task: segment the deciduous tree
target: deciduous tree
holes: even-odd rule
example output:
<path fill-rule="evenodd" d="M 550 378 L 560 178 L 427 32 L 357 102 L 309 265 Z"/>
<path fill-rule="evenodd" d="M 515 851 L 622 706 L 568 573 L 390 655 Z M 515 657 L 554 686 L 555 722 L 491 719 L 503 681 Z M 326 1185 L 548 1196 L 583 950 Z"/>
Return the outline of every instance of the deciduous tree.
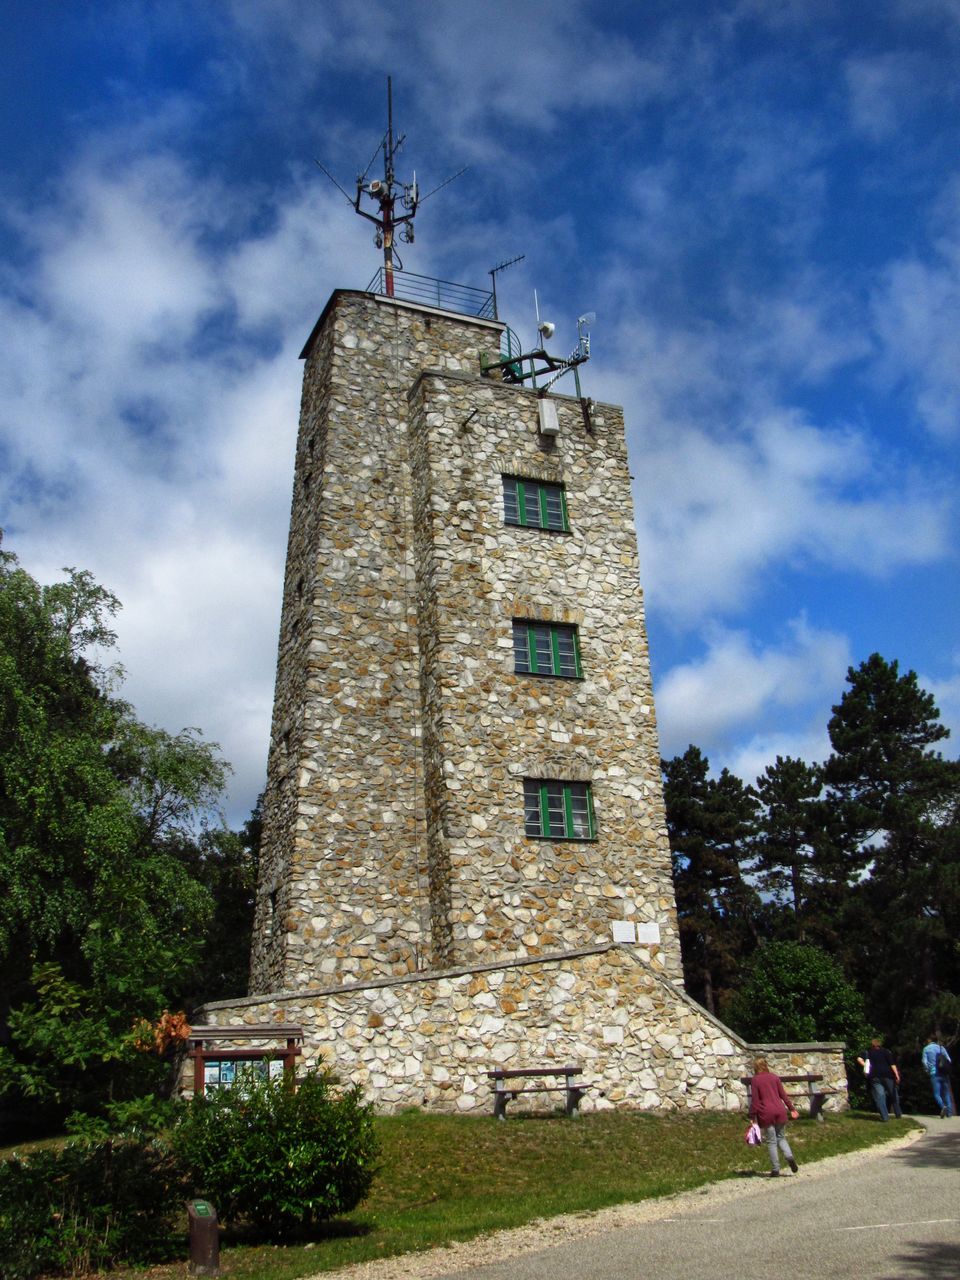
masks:
<path fill-rule="evenodd" d="M 0 1042 L 0 1084 L 64 1106 L 87 1101 L 87 1095 L 133 1088 L 132 1074 L 115 1067 L 135 1017 L 155 1017 L 166 1002 L 166 993 L 187 982 L 213 908 L 209 892 L 188 870 L 174 847 L 194 822 L 208 819 L 227 768 L 213 745 L 203 743 L 194 730 L 175 735 L 139 724 L 130 707 L 113 694 L 119 672 L 99 665 L 97 651 L 109 653 L 118 601 L 85 573 L 69 570 L 67 581 L 43 588 L 5 552 L 0 559 Z"/>
<path fill-rule="evenodd" d="M 723 1011 L 732 1028 L 750 1042 L 778 1042 L 843 1041 L 848 1047 L 850 1060 L 868 1042 L 872 1029 L 867 1020 L 862 996 L 846 978 L 841 967 L 832 957 L 816 946 L 789 941 L 760 944 L 745 968 L 741 988 Z"/>

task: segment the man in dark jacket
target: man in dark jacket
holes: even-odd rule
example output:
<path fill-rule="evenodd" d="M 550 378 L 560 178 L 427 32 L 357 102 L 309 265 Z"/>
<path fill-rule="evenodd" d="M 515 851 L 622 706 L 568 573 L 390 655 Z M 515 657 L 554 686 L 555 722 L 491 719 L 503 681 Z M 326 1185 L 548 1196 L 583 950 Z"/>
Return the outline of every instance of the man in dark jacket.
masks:
<path fill-rule="evenodd" d="M 902 1114 L 898 1088 L 900 1080 L 900 1075 L 892 1054 L 881 1045 L 881 1041 L 875 1037 L 871 1042 L 871 1047 L 867 1052 L 866 1058 L 857 1058 L 858 1063 L 864 1067 L 882 1121 L 886 1122 L 889 1118 L 889 1106 L 892 1105 L 896 1118 L 901 1118 Z"/>

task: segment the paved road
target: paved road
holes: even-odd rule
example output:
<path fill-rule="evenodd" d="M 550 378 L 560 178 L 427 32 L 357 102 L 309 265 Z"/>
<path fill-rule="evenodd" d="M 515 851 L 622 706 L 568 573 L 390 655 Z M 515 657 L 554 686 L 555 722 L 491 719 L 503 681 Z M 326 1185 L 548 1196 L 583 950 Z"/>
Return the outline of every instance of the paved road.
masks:
<path fill-rule="evenodd" d="M 686 1208 L 673 1217 L 591 1236 L 504 1261 L 445 1273 L 445 1280 L 713 1280 L 769 1280 L 777 1275 L 797 1280 L 828 1280 L 835 1277 L 881 1280 L 960 1280 L 960 1118 L 947 1121 L 927 1119 L 927 1132 L 913 1144 L 833 1173 L 784 1174 L 778 1179 L 753 1180 L 742 1194 L 724 1202 Z"/>

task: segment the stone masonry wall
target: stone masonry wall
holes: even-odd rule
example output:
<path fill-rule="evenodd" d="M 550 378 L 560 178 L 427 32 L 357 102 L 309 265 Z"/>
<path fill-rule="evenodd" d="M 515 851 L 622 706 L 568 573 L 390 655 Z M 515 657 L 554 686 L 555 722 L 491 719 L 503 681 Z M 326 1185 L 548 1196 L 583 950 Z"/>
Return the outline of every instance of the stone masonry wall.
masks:
<path fill-rule="evenodd" d="M 490 1107 L 488 1068 L 576 1062 L 592 1086 L 585 1107 L 631 1106 L 658 1109 L 739 1108 L 753 1051 L 684 995 L 621 410 L 557 396 L 559 436 L 540 435 L 536 394 L 480 375 L 480 351 L 497 348 L 501 325 L 364 294 L 337 292 L 307 343 L 269 762 L 251 977 L 252 997 L 208 1006 L 200 1015 L 223 1026 L 297 1022 L 304 1028 L 307 1063 L 326 1062 L 387 1110 L 416 1104 L 466 1112 Z M 598 826 L 595 840 L 534 840 L 524 832 L 523 778 L 590 782 Z M 514 674 L 513 619 L 572 624 L 579 628 L 582 680 Z M 571 531 L 555 534 L 503 523 L 503 474 L 564 485 Z M 838 1045 L 764 1047 L 775 1070 L 818 1072 L 840 1090 L 844 1073 Z M 640 925 L 647 945 L 613 945 L 610 938 Z"/>
<path fill-rule="evenodd" d="M 441 961 L 462 966 L 493 958 L 579 948 L 610 940 L 613 921 L 658 925 L 661 940 L 645 954 L 673 979 L 681 976 L 670 854 L 663 811 L 660 767 L 622 414 L 615 406 L 593 405 L 586 419 L 579 401 L 554 396 L 561 426 L 557 438 L 540 435 L 536 393 L 465 374 L 426 370 L 411 391 L 411 463 L 422 670 L 429 848 L 434 931 L 444 933 Z M 524 777 L 590 782 L 598 830 L 596 841 L 530 839 L 523 832 Z M 578 629 L 584 679 L 514 674 L 513 619 L 573 623 Z M 564 485 L 571 532 L 561 533 L 504 524 L 502 477 L 505 473 Z"/>
<path fill-rule="evenodd" d="M 741 1109 L 746 1097 L 739 1078 L 750 1073 L 756 1047 L 745 1044 L 651 967 L 634 948 L 610 944 L 577 952 L 399 979 L 386 979 L 315 992 L 275 995 L 207 1006 L 201 1013 L 205 1022 L 228 1027 L 274 1022 L 301 1024 L 305 1033 L 305 1066 L 329 1064 L 344 1082 L 358 1082 L 380 1109 L 388 1112 L 410 1106 L 465 1112 L 491 1110 L 491 1088 L 485 1074 L 490 1068 L 575 1064 L 582 1067 L 584 1081 L 592 1086 L 583 1103 L 583 1110 L 624 1106 L 660 1111 Z M 811 1072 L 823 1075 L 825 1086 L 838 1091 L 829 1106 L 847 1105 L 840 1045 L 761 1046 L 773 1069 L 785 1075 Z"/>
<path fill-rule="evenodd" d="M 324 484 L 331 384 L 317 372 L 329 367 L 333 350 L 333 326 L 322 332 L 304 374 L 279 642 L 278 663 L 268 764 L 268 780 L 264 796 L 259 886 L 255 908 L 251 965 L 251 990 L 267 990 L 284 985 L 288 949 L 291 944 L 285 924 L 297 911 L 297 885 L 292 875 L 297 864 L 300 761 L 304 753 L 307 716 L 306 695 L 315 548 L 319 537 L 319 515 Z"/>
<path fill-rule="evenodd" d="M 500 324 L 442 314 L 368 295 L 337 292 L 307 347 L 288 552 L 275 703 L 264 805 L 264 840 L 251 969 L 251 990 L 294 989 L 358 977 L 415 971 L 430 963 L 416 607 L 407 443 L 407 391 L 425 364 L 462 372 L 478 369 L 480 349 L 498 345 Z"/>

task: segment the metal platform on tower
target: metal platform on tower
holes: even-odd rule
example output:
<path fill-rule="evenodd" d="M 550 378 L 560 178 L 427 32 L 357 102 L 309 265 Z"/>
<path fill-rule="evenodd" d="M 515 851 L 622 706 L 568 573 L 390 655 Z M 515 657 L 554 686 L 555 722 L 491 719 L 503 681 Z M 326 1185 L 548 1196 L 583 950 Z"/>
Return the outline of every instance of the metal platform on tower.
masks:
<path fill-rule="evenodd" d="M 487 319 L 495 319 L 494 292 L 396 269 L 388 273 L 385 267 L 380 267 L 367 287 L 366 292 L 466 315 Z"/>

